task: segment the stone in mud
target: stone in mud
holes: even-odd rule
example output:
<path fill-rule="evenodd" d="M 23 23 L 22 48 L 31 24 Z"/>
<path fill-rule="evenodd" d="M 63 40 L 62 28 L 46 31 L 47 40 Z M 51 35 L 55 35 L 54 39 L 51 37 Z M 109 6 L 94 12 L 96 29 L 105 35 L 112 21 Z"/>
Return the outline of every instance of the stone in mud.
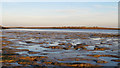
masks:
<path fill-rule="evenodd" d="M 103 51 L 109 49 L 107 48 L 94 48 L 94 50 L 99 50 Z"/>
<path fill-rule="evenodd" d="M 65 48 L 62 49 L 67 50 L 71 49 L 69 48 L 63 47 Z"/>
<path fill-rule="evenodd" d="M 35 61 L 37 61 L 37 59 L 32 60 Z"/>
<path fill-rule="evenodd" d="M 46 64 L 52 64 L 54 62 L 43 62 Z"/>
<path fill-rule="evenodd" d="M 84 47 L 89 45 L 80 44 L 76 44 L 78 45 L 74 46 L 74 49 L 78 50 L 76 49 L 82 49 L 86 50 L 87 48 Z"/>
<path fill-rule="evenodd" d="M 28 57 L 21 57 L 18 59 L 22 60 L 26 60 L 33 61 L 35 58 L 27 56 Z"/>
<path fill-rule="evenodd" d="M 42 53 L 39 55 L 48 55 L 48 53 Z"/>
<path fill-rule="evenodd" d="M 111 45 L 113 44 L 109 44 L 107 45 Z"/>
<path fill-rule="evenodd" d="M 34 43 L 31 41 L 24 41 L 27 43 Z"/>
<path fill-rule="evenodd" d="M 31 56 L 30 58 L 41 59 L 45 59 L 49 57 L 45 56 Z"/>
<path fill-rule="evenodd" d="M 99 67 L 97 65 L 93 65 L 88 63 L 58 63 L 56 64 L 60 66 L 64 66 L 75 67 L 96 67 L 94 66 Z"/>
<path fill-rule="evenodd" d="M 29 54 L 36 54 L 41 52 L 38 52 L 28 51 Z"/>
<path fill-rule="evenodd" d="M 97 63 L 109 63 L 107 61 L 99 60 L 92 60 L 95 61 Z"/>
<path fill-rule="evenodd" d="M 0 64 L 3 63 L 2 59 L 1 61 L 0 59 Z"/>
<path fill-rule="evenodd" d="M 110 60 L 116 62 L 120 62 L 120 59 L 113 59 L 115 60 Z"/>
<path fill-rule="evenodd" d="M 27 65 L 32 65 L 34 63 L 30 62 L 25 62 L 21 61 L 23 62 L 18 62 L 18 64 Z"/>
<path fill-rule="evenodd" d="M 65 45 L 67 47 L 71 47 L 73 45 L 70 43 L 60 43 L 57 45 Z"/>
<path fill-rule="evenodd" d="M 13 44 L 13 42 L 4 40 L 2 38 L 2 45 L 4 46 L 5 45 L 9 45 Z"/>
<path fill-rule="evenodd" d="M 75 61 L 79 61 L 83 60 L 90 61 L 91 59 L 79 58 L 75 58 Z"/>
<path fill-rule="evenodd" d="M 24 56 L 20 57 L 18 62 L 31 62 L 36 61 L 40 61 L 44 59 L 44 60 L 48 58 L 49 57 L 43 56 L 34 56 L 28 57 L 30 56 L 22 57 Z"/>
<path fill-rule="evenodd" d="M 57 45 L 65 45 L 67 43 L 60 43 Z"/>
<path fill-rule="evenodd" d="M 2 46 L 8 46 L 6 44 L 2 44 Z"/>
<path fill-rule="evenodd" d="M 50 46 L 48 47 L 44 47 L 46 48 L 57 49 L 62 49 L 62 47 L 60 46 Z"/>
<path fill-rule="evenodd" d="M 2 62 L 13 63 L 14 63 L 18 60 L 2 60 Z"/>
<path fill-rule="evenodd" d="M 105 43 L 107 42 L 104 41 L 100 42 L 100 44 L 107 44 Z"/>
<path fill-rule="evenodd" d="M 14 55 L 6 55 L 2 57 L 2 62 L 7 63 L 5 62 L 10 63 L 14 63 L 18 60 L 18 56 Z"/>
<path fill-rule="evenodd" d="M 105 50 L 109 50 L 109 48 L 103 47 L 101 47 L 95 46 L 94 50 L 99 50 L 104 51 Z"/>
<path fill-rule="evenodd" d="M 113 55 L 86 55 L 88 56 L 97 57 L 95 58 L 102 57 L 111 57 L 120 58 L 119 56 Z"/>
<path fill-rule="evenodd" d="M 35 44 L 44 44 L 45 43 L 46 44 L 50 44 L 46 42 L 39 42 Z"/>

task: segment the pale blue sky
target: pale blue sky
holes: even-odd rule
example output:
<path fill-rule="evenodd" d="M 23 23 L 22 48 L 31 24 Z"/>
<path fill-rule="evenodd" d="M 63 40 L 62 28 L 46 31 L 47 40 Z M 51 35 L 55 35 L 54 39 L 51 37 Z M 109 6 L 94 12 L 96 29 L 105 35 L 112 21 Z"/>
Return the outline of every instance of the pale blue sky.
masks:
<path fill-rule="evenodd" d="M 2 0 L 2 2 L 118 2 L 120 0 Z"/>
<path fill-rule="evenodd" d="M 6 2 L 2 3 L 2 25 L 7 26 L 98 26 L 113 27 L 117 27 L 118 23 L 118 3 L 116 2 Z"/>

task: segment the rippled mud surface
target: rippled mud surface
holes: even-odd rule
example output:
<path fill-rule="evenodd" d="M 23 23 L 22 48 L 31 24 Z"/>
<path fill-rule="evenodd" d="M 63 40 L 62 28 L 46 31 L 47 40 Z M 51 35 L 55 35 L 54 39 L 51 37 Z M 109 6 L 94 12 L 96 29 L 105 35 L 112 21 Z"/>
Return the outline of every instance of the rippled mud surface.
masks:
<path fill-rule="evenodd" d="M 59 32 L 35 31 L 16 31 L 4 30 L 3 29 L 1 39 L 2 37 L 2 54 L 0 57 L 1 60 L 2 58 L 2 61 L 0 61 L 3 65 L 3 67 L 43 67 L 48 68 L 46 67 L 51 67 L 55 68 L 60 67 L 66 67 L 70 68 L 79 67 L 94 67 L 113 66 L 118 66 L 120 61 L 118 53 L 119 48 L 118 47 L 118 42 L 120 42 L 118 39 L 119 35 L 94 33 L 90 33 L 72 32 Z"/>

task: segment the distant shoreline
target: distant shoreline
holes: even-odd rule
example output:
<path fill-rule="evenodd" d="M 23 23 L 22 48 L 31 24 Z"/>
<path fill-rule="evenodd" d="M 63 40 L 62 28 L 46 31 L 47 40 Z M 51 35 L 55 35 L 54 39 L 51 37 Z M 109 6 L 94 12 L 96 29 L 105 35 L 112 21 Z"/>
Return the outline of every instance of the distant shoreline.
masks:
<path fill-rule="evenodd" d="M 100 27 L 1 27 L 1 29 L 98 29 L 111 30 L 120 30 L 120 28 L 112 28 Z"/>

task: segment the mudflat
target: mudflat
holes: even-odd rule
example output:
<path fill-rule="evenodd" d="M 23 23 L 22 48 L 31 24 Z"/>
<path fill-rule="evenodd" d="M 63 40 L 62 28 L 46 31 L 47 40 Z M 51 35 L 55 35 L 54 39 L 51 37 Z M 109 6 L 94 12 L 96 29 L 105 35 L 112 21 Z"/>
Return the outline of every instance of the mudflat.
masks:
<path fill-rule="evenodd" d="M 118 52 L 119 48 L 118 47 L 118 42 L 120 42 L 118 38 L 119 37 L 120 37 L 118 34 L 93 33 L 75 32 L 57 32 L 39 31 L 14 31 L 4 30 L 3 29 L 1 39 L 2 37 L 2 52 L 0 56 L 0 60 L 1 58 L 0 64 L 1 62 L 3 67 L 39 67 L 46 67 L 44 68 L 51 67 L 66 67 L 70 68 L 79 67 L 95 67 L 112 66 L 118 66 L 120 63 Z"/>

